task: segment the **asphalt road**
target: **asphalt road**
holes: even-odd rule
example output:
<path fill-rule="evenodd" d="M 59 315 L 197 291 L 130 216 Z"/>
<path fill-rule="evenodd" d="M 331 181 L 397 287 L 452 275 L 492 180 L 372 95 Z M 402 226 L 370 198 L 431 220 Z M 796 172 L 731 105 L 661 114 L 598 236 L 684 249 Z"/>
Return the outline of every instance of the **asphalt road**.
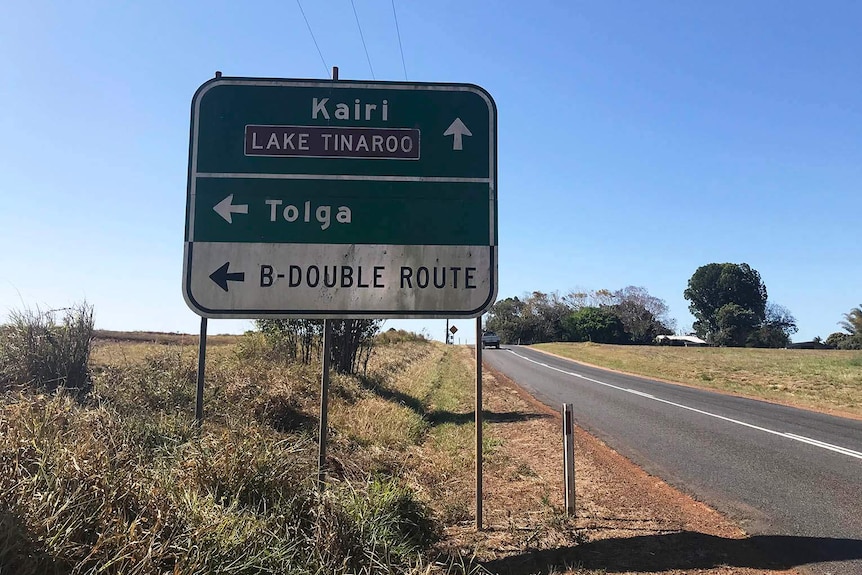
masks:
<path fill-rule="evenodd" d="M 820 574 L 862 574 L 862 422 L 617 373 L 585 366 L 520 346 L 505 346 L 500 350 L 483 350 L 483 362 L 506 375 L 545 404 L 558 410 L 563 402 L 573 403 L 576 423 L 646 470 L 730 516 L 759 541 L 780 566 Z"/>

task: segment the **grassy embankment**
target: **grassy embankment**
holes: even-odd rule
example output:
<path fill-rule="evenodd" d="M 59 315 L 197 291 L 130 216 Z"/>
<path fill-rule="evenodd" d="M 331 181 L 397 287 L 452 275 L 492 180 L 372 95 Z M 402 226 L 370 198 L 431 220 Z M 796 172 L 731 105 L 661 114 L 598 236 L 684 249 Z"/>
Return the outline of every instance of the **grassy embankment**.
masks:
<path fill-rule="evenodd" d="M 91 361 L 93 386 L 87 393 L 43 393 L 24 382 L 5 385 L 0 414 L 0 574 L 63 573 L 421 573 L 460 569 L 461 558 L 439 557 L 433 549 L 445 525 L 472 517 L 469 477 L 473 466 L 471 412 L 472 385 L 468 350 L 410 339 L 378 346 L 365 377 L 333 376 L 331 399 L 330 480 L 323 496 L 316 490 L 316 437 L 320 367 L 282 362 L 259 335 L 247 335 L 210 346 L 207 360 L 206 423 L 200 434 L 193 423 L 197 343 L 97 342 Z M 493 458 L 493 438 L 488 438 L 487 449 Z"/>
<path fill-rule="evenodd" d="M 586 363 L 641 375 L 816 409 L 853 415 L 862 417 L 862 352 L 826 350 L 780 350 L 735 348 L 700 348 L 649 346 L 622 346 L 585 343 L 556 343 L 552 344 L 537 344 L 536 348 Z"/>

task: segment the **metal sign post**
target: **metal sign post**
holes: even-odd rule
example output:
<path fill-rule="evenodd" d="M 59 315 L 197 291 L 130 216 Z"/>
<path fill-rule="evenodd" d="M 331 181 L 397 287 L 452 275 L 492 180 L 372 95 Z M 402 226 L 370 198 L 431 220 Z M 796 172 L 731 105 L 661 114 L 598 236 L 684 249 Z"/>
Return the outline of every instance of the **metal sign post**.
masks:
<path fill-rule="evenodd" d="M 483 529 L 483 445 L 482 381 L 482 346 L 481 342 L 482 328 L 482 320 L 480 315 L 476 320 L 476 404 L 475 408 L 476 444 L 476 529 L 480 531 Z"/>
<path fill-rule="evenodd" d="M 330 369 L 330 352 L 332 333 L 332 329 L 331 320 L 325 319 L 324 323 L 322 351 L 322 365 L 321 388 L 319 432 L 318 486 L 321 491 L 325 487 L 326 468 L 326 458 L 328 434 L 328 400 L 330 379 L 329 375 Z"/>
<path fill-rule="evenodd" d="M 207 318 L 202 316 L 200 325 L 199 350 L 197 380 L 196 405 L 195 416 L 197 428 L 201 429 L 204 417 L 203 402 L 205 374 L 206 347 L 207 331 Z"/>

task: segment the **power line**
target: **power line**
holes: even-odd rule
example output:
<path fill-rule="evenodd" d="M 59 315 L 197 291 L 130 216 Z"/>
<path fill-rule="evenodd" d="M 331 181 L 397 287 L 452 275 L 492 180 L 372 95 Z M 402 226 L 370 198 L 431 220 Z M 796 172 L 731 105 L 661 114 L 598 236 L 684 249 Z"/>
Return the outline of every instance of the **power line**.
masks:
<path fill-rule="evenodd" d="M 393 14 L 395 21 L 396 29 L 398 37 L 399 46 L 404 74 L 405 81 L 407 81 L 407 74 L 406 67 L 403 50 L 401 38 L 395 6 L 395 0 L 392 0 L 392 4 Z"/>
<path fill-rule="evenodd" d="M 362 43 L 372 76 L 372 79 L 376 79 L 373 69 L 361 26 L 356 9 L 355 5 L 354 0 L 350 0 L 353 10 L 356 21 L 359 31 Z"/>
<path fill-rule="evenodd" d="M 326 77 L 330 77 L 330 69 L 327 64 L 323 56 L 315 37 L 310 24 L 306 16 L 301 4 L 300 0 L 297 0 L 297 3 L 304 19 L 315 46 L 317 50 L 325 70 Z"/>

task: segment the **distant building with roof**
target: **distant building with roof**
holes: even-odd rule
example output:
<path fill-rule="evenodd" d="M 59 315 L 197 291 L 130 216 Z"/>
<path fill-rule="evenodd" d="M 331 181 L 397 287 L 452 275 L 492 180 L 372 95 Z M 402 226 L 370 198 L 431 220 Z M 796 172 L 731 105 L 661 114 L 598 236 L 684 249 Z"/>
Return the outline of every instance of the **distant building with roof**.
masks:
<path fill-rule="evenodd" d="M 660 345 L 680 346 L 693 347 L 704 347 L 709 345 L 707 342 L 694 335 L 687 335 L 683 336 L 673 335 L 660 335 L 656 337 L 656 343 Z"/>

